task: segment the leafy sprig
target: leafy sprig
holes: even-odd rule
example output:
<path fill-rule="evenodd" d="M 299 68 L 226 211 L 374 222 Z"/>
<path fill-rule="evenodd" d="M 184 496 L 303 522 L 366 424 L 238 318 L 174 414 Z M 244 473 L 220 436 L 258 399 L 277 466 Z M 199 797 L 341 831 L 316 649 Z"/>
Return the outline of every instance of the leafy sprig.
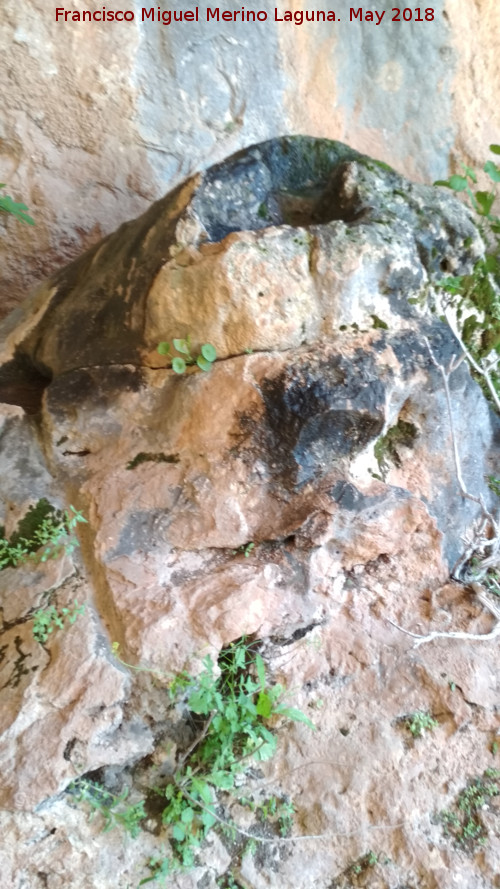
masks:
<path fill-rule="evenodd" d="M 0 195 L 0 211 L 15 216 L 20 221 L 30 225 L 35 225 L 35 223 L 31 216 L 29 216 L 27 212 L 28 208 L 24 203 L 16 202 L 7 194 Z M 0 189 L 6 188 L 5 183 L 0 183 Z"/>
<path fill-rule="evenodd" d="M 59 612 L 54 605 L 37 610 L 33 615 L 33 636 L 42 645 L 47 642 L 49 635 L 53 633 L 55 629 L 63 629 L 66 620 L 71 625 L 77 620 L 78 616 L 84 613 L 85 609 L 85 605 L 81 605 L 75 600 L 73 609 L 64 606 Z"/>
<path fill-rule="evenodd" d="M 74 532 L 77 524 L 88 522 L 81 513 L 72 506 L 67 511 L 59 512 L 50 507 L 50 511 L 37 523 L 29 538 L 15 534 L 8 540 L 4 535 L 0 536 L 0 570 L 7 567 L 15 567 L 25 562 L 29 559 L 43 563 L 50 559 L 57 558 L 64 553 L 71 554 L 79 544 Z"/>
<path fill-rule="evenodd" d="M 116 796 L 108 791 L 97 782 L 84 778 L 80 778 L 70 784 L 67 791 L 78 801 L 87 803 L 91 809 L 91 817 L 98 812 L 104 818 L 103 833 L 116 826 L 120 827 L 133 838 L 139 835 L 141 827 L 141 823 L 147 816 L 144 806 L 144 800 L 127 806 L 123 805 L 128 796 L 129 792 L 126 788 L 120 795 Z"/>
<path fill-rule="evenodd" d="M 268 759 L 276 751 L 276 738 L 272 730 L 278 717 L 302 722 L 313 728 L 311 721 L 300 710 L 286 705 L 284 687 L 278 684 L 269 684 L 263 659 L 256 649 L 256 645 L 243 639 L 221 652 L 216 665 L 209 655 L 204 658 L 202 671 L 196 677 L 184 670 L 170 683 L 169 694 L 172 704 L 184 706 L 189 720 L 200 727 L 188 748 L 179 757 L 175 771 L 164 789 L 153 788 L 155 796 L 162 796 L 165 803 L 161 817 L 172 852 L 164 856 L 150 860 L 147 866 L 151 872 L 139 885 L 163 879 L 175 871 L 191 868 L 195 863 L 196 854 L 208 833 L 214 828 L 233 838 L 240 836 L 252 844 L 268 840 L 243 829 L 222 814 L 224 798 L 234 798 L 238 775 L 247 769 L 251 761 Z M 120 825 L 134 835 L 140 827 L 145 811 L 139 804 L 123 808 L 124 797 L 114 797 L 105 788 L 83 779 L 72 784 L 71 792 L 103 815 L 105 829 Z M 274 819 L 276 830 L 283 837 L 291 832 L 294 807 L 289 800 L 280 801 L 272 797 L 253 807 L 260 821 Z"/>
<path fill-rule="evenodd" d="M 206 372 L 210 371 L 216 358 L 216 351 L 213 345 L 206 343 L 201 346 L 199 355 L 195 357 L 191 353 L 191 342 L 189 334 L 185 339 L 173 339 L 173 348 L 179 353 L 179 356 L 171 356 L 170 351 L 170 343 L 166 342 L 159 343 L 157 350 L 160 355 L 171 358 L 172 368 L 177 374 L 181 374 L 185 373 L 187 366 L 196 364 L 202 371 Z"/>
<path fill-rule="evenodd" d="M 438 180 L 434 184 L 449 188 L 458 193 L 466 193 L 472 208 L 478 216 L 478 227 L 486 246 L 486 255 L 475 263 L 472 271 L 469 275 L 449 276 L 436 283 L 448 296 L 448 304 L 455 310 L 459 336 L 467 351 L 467 357 L 474 371 L 479 371 L 479 380 L 488 398 L 492 396 L 497 406 L 500 392 L 500 217 L 491 212 L 498 195 L 497 187 L 500 182 L 500 166 L 490 159 L 482 167 L 493 186 L 488 190 L 476 190 L 477 176 L 471 168 L 462 163 L 464 175 L 454 174 L 446 180 Z M 500 155 L 500 145 L 492 144 L 488 147 L 493 154 Z M 490 392 L 484 381 L 486 374 L 491 381 Z"/>
<path fill-rule="evenodd" d="M 279 716 L 303 722 L 313 728 L 311 721 L 298 709 L 284 705 L 284 686 L 268 684 L 264 662 L 260 654 L 243 640 L 223 651 L 219 658 L 220 676 L 216 675 L 214 664 L 209 654 L 203 661 L 204 669 L 196 679 L 186 673 L 181 674 L 172 685 L 171 694 L 175 697 L 181 689 L 187 696 L 186 705 L 190 712 L 205 718 L 200 734 L 183 759 L 165 793 L 168 802 L 163 814 L 163 823 L 171 826 L 171 836 L 175 853 L 183 866 L 193 866 L 195 852 L 210 829 L 222 820 L 215 810 L 218 792 L 230 792 L 234 790 L 236 776 L 247 768 L 249 759 L 266 760 L 276 751 L 276 738 L 267 721 Z M 236 825 L 221 821 L 236 834 L 242 833 Z"/>

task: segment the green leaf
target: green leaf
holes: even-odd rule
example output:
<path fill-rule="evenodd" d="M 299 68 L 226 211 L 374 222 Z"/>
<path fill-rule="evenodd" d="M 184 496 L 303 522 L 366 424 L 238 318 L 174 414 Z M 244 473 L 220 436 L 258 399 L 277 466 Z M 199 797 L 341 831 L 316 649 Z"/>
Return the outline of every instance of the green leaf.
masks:
<path fill-rule="evenodd" d="M 234 664 L 236 668 L 242 670 L 245 668 L 246 658 L 246 646 L 241 644 L 233 647 L 231 651 L 234 657 Z"/>
<path fill-rule="evenodd" d="M 500 170 L 497 166 L 493 161 L 487 161 L 484 166 L 484 171 L 488 174 L 492 181 L 496 183 L 500 182 Z"/>
<path fill-rule="evenodd" d="M 274 738 L 272 743 L 267 743 L 263 745 L 256 750 L 254 755 L 256 759 L 260 761 L 264 761 L 268 759 L 273 756 L 276 751 L 276 742 Z"/>
<path fill-rule="evenodd" d="M 30 225 L 35 225 L 34 221 L 25 211 L 29 208 L 24 204 L 15 202 L 9 195 L 0 196 L 0 210 L 13 215 L 20 220 Z"/>
<path fill-rule="evenodd" d="M 447 180 L 435 180 L 433 183 L 434 186 L 440 186 L 444 187 L 451 188 L 450 182 Z"/>
<path fill-rule="evenodd" d="M 475 183 L 477 182 L 477 177 L 474 170 L 472 169 L 468 166 L 462 163 L 461 165 L 464 171 L 469 178 Z"/>
<path fill-rule="evenodd" d="M 201 353 L 204 358 L 209 362 L 215 361 L 216 357 L 216 351 L 213 345 L 206 343 L 201 346 Z"/>
<path fill-rule="evenodd" d="M 295 708 L 278 708 L 275 712 L 286 717 L 295 721 L 304 723 L 314 730 L 315 728 L 314 724 L 311 721 L 303 712 Z"/>
<path fill-rule="evenodd" d="M 194 815 L 194 811 L 191 807 L 187 807 L 183 809 L 181 816 L 181 821 L 185 824 L 189 824 L 193 821 Z"/>
<path fill-rule="evenodd" d="M 173 339 L 173 345 L 176 350 L 182 354 L 189 356 L 189 346 L 186 340 L 182 339 Z"/>
<path fill-rule="evenodd" d="M 201 355 L 197 357 L 196 362 L 198 366 L 202 371 L 207 372 L 212 369 L 212 362 L 207 360 Z"/>
<path fill-rule="evenodd" d="M 191 785 L 193 792 L 198 793 L 204 803 L 208 804 L 212 804 L 212 792 L 207 782 L 203 779 L 198 778 L 194 778 Z"/>
<path fill-rule="evenodd" d="M 382 329 L 387 330 L 389 329 L 389 325 L 381 319 L 377 316 L 377 315 L 373 314 L 370 316 L 373 320 L 373 328 L 376 329 Z"/>
<path fill-rule="evenodd" d="M 264 662 L 260 654 L 255 654 L 255 663 L 260 686 L 263 692 L 266 685 L 266 674 Z"/>
<path fill-rule="evenodd" d="M 496 144 L 489 144 L 489 149 L 492 153 L 500 155 L 500 145 Z"/>
<path fill-rule="evenodd" d="M 257 703 L 257 714 L 263 718 L 267 718 L 271 715 L 272 709 L 272 703 L 270 698 L 267 693 L 262 691 L 259 695 Z"/>
<path fill-rule="evenodd" d="M 210 702 L 207 698 L 206 692 L 203 690 L 197 690 L 189 697 L 188 702 L 189 709 L 193 712 L 198 714 L 205 715 L 210 711 Z"/>
<path fill-rule="evenodd" d="M 269 745 L 276 746 L 276 739 L 274 736 L 264 725 L 259 725 L 259 735 L 267 741 Z"/>
<path fill-rule="evenodd" d="M 234 784 L 234 776 L 229 772 L 219 771 L 217 772 L 213 772 L 206 776 L 208 780 L 217 787 L 224 790 L 229 790 L 233 788 Z"/>
<path fill-rule="evenodd" d="M 244 683 L 244 688 L 248 695 L 252 695 L 258 690 L 260 690 L 260 685 L 248 676 Z"/>
<path fill-rule="evenodd" d="M 212 674 L 214 665 L 213 661 L 210 655 L 206 655 L 203 659 L 202 663 L 206 672 L 210 674 Z"/>
<path fill-rule="evenodd" d="M 170 344 L 167 342 L 160 342 L 157 348 L 157 352 L 161 355 L 168 355 L 170 350 Z"/>
<path fill-rule="evenodd" d="M 475 197 L 479 205 L 479 209 L 478 211 L 480 215 L 487 216 L 490 212 L 490 211 L 495 199 L 495 194 L 491 192 L 483 191 L 478 191 L 475 193 Z"/>
<path fill-rule="evenodd" d="M 461 290 L 463 286 L 464 276 L 450 276 L 436 282 L 436 285 L 442 287 L 452 293 L 457 292 Z"/>
<path fill-rule="evenodd" d="M 202 822 L 204 826 L 207 831 L 217 822 L 217 818 L 211 813 L 213 812 L 203 811 L 200 817 Z"/>
<path fill-rule="evenodd" d="M 179 357 L 175 357 L 172 361 L 172 368 L 176 374 L 183 374 L 186 369 L 186 365 L 185 360 Z"/>
<path fill-rule="evenodd" d="M 485 258 L 484 265 L 485 271 L 493 274 L 497 274 L 499 269 L 499 264 L 497 258 L 493 255 L 489 255 Z"/>
<path fill-rule="evenodd" d="M 479 323 L 476 315 L 470 315 L 464 320 L 462 327 L 462 336 L 466 343 L 470 337 L 479 326 Z"/>
<path fill-rule="evenodd" d="M 467 187 L 468 183 L 466 177 L 456 174 L 449 177 L 449 185 L 454 191 L 459 192 L 464 191 Z"/>
<path fill-rule="evenodd" d="M 181 842 L 185 839 L 186 833 L 185 829 L 181 824 L 177 823 L 178 824 L 173 825 L 172 831 L 172 835 L 175 840 Z"/>

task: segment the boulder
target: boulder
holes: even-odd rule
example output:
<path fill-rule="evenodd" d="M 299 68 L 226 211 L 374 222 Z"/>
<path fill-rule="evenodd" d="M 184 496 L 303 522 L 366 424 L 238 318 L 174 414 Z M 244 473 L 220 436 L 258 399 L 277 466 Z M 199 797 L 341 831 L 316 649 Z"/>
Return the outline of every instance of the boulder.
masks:
<path fill-rule="evenodd" d="M 300 706 L 313 712 L 318 694 L 329 703 L 318 741 L 294 727 L 270 780 L 297 793 L 286 775 L 302 768 L 304 756 L 322 763 L 333 743 L 340 759 L 331 771 L 306 770 L 303 826 L 312 834 L 326 830 L 345 793 L 348 807 L 335 819 L 336 831 L 352 839 L 357 815 L 392 824 L 404 819 L 400 801 L 410 790 L 417 761 L 406 762 L 397 720 L 410 706 L 436 706 L 452 733 L 459 730 L 483 696 L 483 720 L 474 721 L 474 732 L 492 732 L 495 706 L 494 653 L 489 650 L 481 673 L 472 646 L 467 647 L 467 699 L 451 700 L 439 679 L 461 669 L 440 664 L 438 652 L 415 660 L 407 638 L 387 622 L 420 629 L 435 615 L 446 624 L 452 605 L 436 606 L 469 532 L 480 513 L 478 504 L 462 497 L 457 482 L 443 381 L 427 349 L 446 367 L 459 349 L 449 328 L 435 316 L 434 284 L 444 272 L 465 273 L 484 248 L 467 210 L 446 193 L 409 183 L 392 170 L 337 143 L 291 136 L 252 147 L 184 184 L 43 285 L 3 326 L 0 373 L 2 416 L 0 503 L 7 538 L 27 509 L 44 498 L 59 509 L 73 505 L 88 521 L 78 526 L 81 551 L 67 552 L 62 561 L 10 567 L 0 573 L 4 631 L 0 758 L 3 776 L 1 806 L 17 812 L 48 803 L 78 775 L 99 770 L 131 776 L 172 730 L 161 685 L 182 669 L 200 670 L 200 657 L 244 636 L 262 639 L 276 674 L 297 690 Z M 497 425 L 465 362 L 450 377 L 453 417 L 463 476 L 470 491 L 492 502 L 484 477 Z M 207 374 L 193 366 L 179 376 L 156 350 L 159 342 L 190 335 L 194 355 L 204 342 L 214 345 L 218 357 Z M 42 645 L 33 638 L 33 614 L 46 603 L 68 608 L 74 601 L 86 605 L 85 613 Z M 277 882 L 267 882 L 247 863 L 242 885 L 293 887 L 294 854 Z M 421 849 L 409 827 L 404 858 L 407 878 Z M 314 870 L 319 885 L 327 887 L 326 861 L 332 869 L 335 844 Z M 372 759 L 390 775 L 385 789 L 374 779 Z M 357 719 L 352 745 L 340 752 L 338 731 L 344 741 Z M 387 719 L 372 714 L 387 692 Z M 319 637 L 321 653 L 299 642 Z M 458 613 L 465 627 L 468 612 L 460 599 Z M 150 671 L 140 685 L 134 666 Z M 327 773 L 330 789 L 316 802 Z M 341 854 L 354 854 L 356 843 L 349 842 Z M 444 858 L 431 865 L 441 873 Z"/>

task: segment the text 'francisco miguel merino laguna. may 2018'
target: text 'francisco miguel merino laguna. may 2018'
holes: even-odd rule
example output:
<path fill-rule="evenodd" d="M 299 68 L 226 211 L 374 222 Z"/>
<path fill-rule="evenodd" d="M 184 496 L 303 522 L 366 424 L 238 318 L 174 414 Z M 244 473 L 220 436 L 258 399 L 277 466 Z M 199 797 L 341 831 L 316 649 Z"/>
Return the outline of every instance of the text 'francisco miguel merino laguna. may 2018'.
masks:
<path fill-rule="evenodd" d="M 435 10 L 431 7 L 401 8 L 393 8 L 389 11 L 371 10 L 364 7 L 350 7 L 339 16 L 334 10 L 305 9 L 293 11 L 274 8 L 274 13 L 259 9 L 249 9 L 243 5 L 230 10 L 217 7 L 196 7 L 185 10 L 171 10 L 158 7 L 143 8 L 137 14 L 131 10 L 114 10 L 104 6 L 100 9 L 79 11 L 60 7 L 55 8 L 55 17 L 57 22 L 155 22 L 166 26 L 177 23 L 212 22 L 239 22 L 260 23 L 268 21 L 281 22 L 291 22 L 296 25 L 301 25 L 307 22 L 337 22 L 342 19 L 352 22 L 368 22 L 377 25 L 387 22 L 433 22 Z"/>

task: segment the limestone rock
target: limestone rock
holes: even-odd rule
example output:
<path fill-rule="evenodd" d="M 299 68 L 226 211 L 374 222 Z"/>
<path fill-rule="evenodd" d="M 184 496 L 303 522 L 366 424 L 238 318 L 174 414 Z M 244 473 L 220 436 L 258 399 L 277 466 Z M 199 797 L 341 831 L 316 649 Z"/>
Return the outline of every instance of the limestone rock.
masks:
<path fill-rule="evenodd" d="M 467 212 L 448 195 L 418 186 L 339 145 L 292 137 L 256 146 L 184 184 L 40 288 L 4 326 L 0 387 L 13 404 L 2 405 L 0 502 L 7 538 L 30 506 L 44 498 L 59 508 L 73 504 L 89 521 L 78 528 L 81 547 L 58 562 L 26 564 L 1 571 L 2 633 L 0 753 L 5 832 L 16 848 L 1 867 L 33 884 L 58 872 L 64 885 L 81 869 L 80 888 L 115 886 L 109 855 L 119 862 L 120 889 L 145 878 L 145 858 L 160 852 L 156 836 L 130 850 L 115 834 L 110 848 L 78 811 L 67 787 L 77 774 L 97 775 L 109 787 L 139 793 L 149 775 L 174 768 L 176 755 L 194 740 L 189 716 L 171 706 L 164 686 L 177 671 L 200 669 L 201 659 L 244 635 L 259 638 L 272 680 L 284 682 L 318 728 L 285 726 L 277 758 L 244 778 L 248 790 L 295 796 L 299 808 L 294 830 L 326 838 L 265 847 L 242 862 L 215 837 L 192 874 L 179 877 L 178 886 L 215 888 L 233 868 L 242 887 L 347 889 L 349 868 L 374 845 L 397 863 L 388 877 L 379 858 L 377 877 L 381 886 L 416 885 L 425 871 L 428 885 L 455 889 L 454 873 L 463 874 L 463 886 L 490 889 L 499 853 L 494 833 L 488 860 L 465 863 L 442 834 L 438 817 L 469 778 L 488 767 L 497 726 L 498 656 L 494 643 L 435 643 L 416 649 L 396 625 L 416 634 L 436 628 L 488 633 L 493 618 L 448 577 L 478 516 L 478 504 L 462 498 L 457 484 L 443 383 L 424 342 L 427 337 L 438 361 L 447 366 L 457 348 L 450 330 L 432 314 L 433 283 L 443 270 L 466 271 L 483 248 Z M 450 378 L 454 424 L 464 479 L 471 492 L 493 502 L 484 479 L 498 426 L 464 362 Z M 191 333 L 195 350 L 204 341 L 217 347 L 217 359 L 209 374 L 192 367 L 179 377 L 156 352 L 157 342 Z M 84 614 L 41 646 L 33 637 L 33 614 L 45 603 L 67 608 L 75 600 L 86 606 Z M 418 708 L 434 713 L 440 726 L 414 745 L 402 721 Z M 36 862 L 21 866 L 18 850 L 28 841 L 36 847 Z M 228 801 L 235 817 L 249 817 L 240 802 Z M 64 859 L 53 845 L 53 829 L 61 837 Z M 88 853 L 92 869 L 79 865 Z"/>
<path fill-rule="evenodd" d="M 419 314 L 407 301 L 420 295 L 444 268 L 457 273 L 467 271 L 483 247 L 467 210 L 446 192 L 406 183 L 403 177 L 338 143 L 290 136 L 250 148 L 184 184 L 43 285 L 22 308 L 23 320 L 15 315 L 15 325 L 4 345 L 3 362 L 15 358 L 49 378 L 83 366 L 118 364 L 161 364 L 155 349 L 159 341 L 192 334 L 194 349 L 204 342 L 213 343 L 220 358 L 234 357 L 248 350 L 261 351 L 289 349 L 327 339 L 345 325 L 372 326 L 375 318 L 397 329 L 407 327 Z"/>

